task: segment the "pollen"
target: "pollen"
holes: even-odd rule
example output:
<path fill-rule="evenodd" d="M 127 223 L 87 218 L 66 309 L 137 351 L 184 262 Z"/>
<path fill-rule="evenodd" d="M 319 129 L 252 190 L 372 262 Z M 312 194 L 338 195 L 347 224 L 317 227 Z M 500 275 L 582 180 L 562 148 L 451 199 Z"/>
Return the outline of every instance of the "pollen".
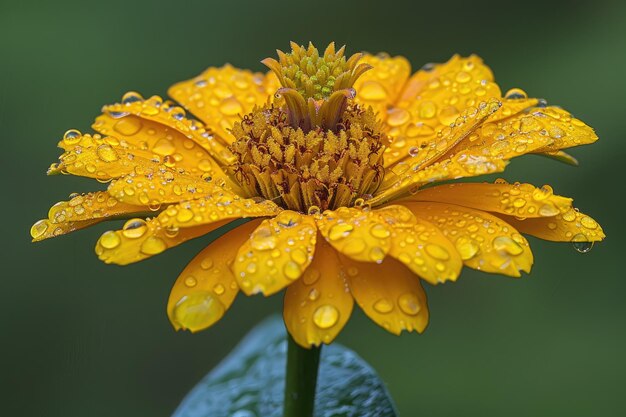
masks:
<path fill-rule="evenodd" d="M 258 108 L 244 117 L 240 123 L 235 124 L 232 132 L 236 139 L 230 149 L 238 160 L 234 165 L 234 176 L 250 197 L 260 196 L 273 201 L 282 207 L 306 213 L 313 208 L 323 210 L 352 205 L 356 199 L 369 197 L 376 191 L 384 176 L 383 155 L 387 138 L 381 131 L 381 127 L 372 108 L 364 109 L 355 104 L 350 104 L 340 119 L 336 130 L 312 129 L 307 132 L 289 125 L 287 113 L 283 109 L 273 106 Z"/>

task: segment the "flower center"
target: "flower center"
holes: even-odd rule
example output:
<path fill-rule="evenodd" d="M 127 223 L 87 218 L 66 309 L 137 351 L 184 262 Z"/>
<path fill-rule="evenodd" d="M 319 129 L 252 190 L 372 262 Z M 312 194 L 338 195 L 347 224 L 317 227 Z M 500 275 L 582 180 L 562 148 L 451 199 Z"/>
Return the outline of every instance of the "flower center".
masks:
<path fill-rule="evenodd" d="M 261 196 L 266 199 L 272 200 L 282 207 L 306 213 L 352 205 L 360 198 L 367 199 L 376 190 L 383 178 L 383 157 L 385 137 L 372 109 L 365 110 L 350 102 L 342 114 L 335 130 L 325 130 L 319 127 L 307 131 L 290 125 L 288 114 L 283 108 L 272 106 L 258 108 L 234 126 L 232 132 L 236 139 L 230 148 L 238 160 L 234 165 L 234 176 L 249 197 Z"/>

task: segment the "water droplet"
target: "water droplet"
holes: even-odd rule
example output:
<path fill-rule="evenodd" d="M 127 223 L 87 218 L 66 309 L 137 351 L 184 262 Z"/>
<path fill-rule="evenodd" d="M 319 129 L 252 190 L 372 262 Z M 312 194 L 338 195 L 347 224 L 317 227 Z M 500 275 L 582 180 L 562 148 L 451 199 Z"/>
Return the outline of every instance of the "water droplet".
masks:
<path fill-rule="evenodd" d="M 492 242 L 494 249 L 500 252 L 504 252 L 514 256 L 523 253 L 523 248 L 515 241 L 507 236 L 498 236 Z"/>
<path fill-rule="evenodd" d="M 221 284 L 218 283 L 214 285 L 213 290 L 215 294 L 219 296 L 220 295 L 224 294 L 225 290 L 225 287 Z"/>
<path fill-rule="evenodd" d="M 317 289 L 313 288 L 309 291 L 308 298 L 310 301 L 314 301 L 318 299 L 320 295 L 319 291 Z"/>
<path fill-rule="evenodd" d="M 253 248 L 257 250 L 270 250 L 275 248 L 277 244 L 277 240 L 268 227 L 262 225 L 255 230 L 251 235 L 250 239 L 250 243 Z"/>
<path fill-rule="evenodd" d="M 507 99 L 524 99 L 528 98 L 527 94 L 525 91 L 518 88 L 514 88 L 509 90 L 508 90 L 505 95 L 506 100 Z"/>
<path fill-rule="evenodd" d="M 179 324 L 182 328 L 187 329 L 193 332 L 204 329 L 215 323 L 223 316 L 225 309 L 221 302 L 209 292 L 205 291 L 199 291 L 188 295 L 183 296 L 174 307 L 174 321 Z"/>
<path fill-rule="evenodd" d="M 455 242 L 455 246 L 460 255 L 462 260 L 468 260 L 474 257 L 478 253 L 479 249 L 479 245 L 469 238 L 461 237 Z"/>
<path fill-rule="evenodd" d="M 560 212 L 554 205 L 550 203 L 546 203 L 539 208 L 538 212 L 541 216 L 548 217 L 555 216 L 559 214 Z"/>
<path fill-rule="evenodd" d="M 441 246 L 436 244 L 428 244 L 425 248 L 426 252 L 432 257 L 439 260 L 448 260 L 450 256 L 447 250 Z"/>
<path fill-rule="evenodd" d="M 386 99 L 387 94 L 383 86 L 379 82 L 372 80 L 364 81 L 358 92 L 360 98 L 370 101 L 381 101 Z"/>
<path fill-rule="evenodd" d="M 191 276 L 188 276 L 184 281 L 185 286 L 190 287 L 188 288 L 194 287 L 197 285 L 197 281 L 195 277 Z"/>
<path fill-rule="evenodd" d="M 345 223 L 337 223 L 330 228 L 328 235 L 330 240 L 335 241 L 347 237 L 351 233 L 354 228 L 351 224 Z"/>
<path fill-rule="evenodd" d="M 283 227 L 288 228 L 295 226 L 302 218 L 300 214 L 296 212 L 289 210 L 285 210 L 280 213 L 276 216 L 276 220 L 279 225 Z"/>
<path fill-rule="evenodd" d="M 146 223 L 144 220 L 137 218 L 131 219 L 126 222 L 123 227 L 122 233 L 125 237 L 134 239 L 143 236 L 146 232 L 148 228 Z"/>
<path fill-rule="evenodd" d="M 82 136 L 81 132 L 75 129 L 71 129 L 67 131 L 66 131 L 63 137 L 64 142 L 71 145 L 80 142 Z"/>
<path fill-rule="evenodd" d="M 314 216 L 320 214 L 321 210 L 318 206 L 310 206 L 308 209 L 308 215 Z"/>
<path fill-rule="evenodd" d="M 293 280 L 297 279 L 301 275 L 302 271 L 300 267 L 296 262 L 292 261 L 288 261 L 283 268 L 284 273 L 287 278 Z"/>
<path fill-rule="evenodd" d="M 581 223 L 585 228 L 590 229 L 596 229 L 598 226 L 597 222 L 590 217 L 588 216 L 583 216 L 580 220 Z"/>
<path fill-rule="evenodd" d="M 44 235 L 48 228 L 48 221 L 44 219 L 36 222 L 31 228 L 30 232 L 33 239 L 36 239 Z"/>
<path fill-rule="evenodd" d="M 142 244 L 140 250 L 143 253 L 149 255 L 155 255 L 160 253 L 164 251 L 167 247 L 166 243 L 160 238 L 153 236 L 149 236 Z"/>
<path fill-rule="evenodd" d="M 304 265 L 307 261 L 308 257 L 305 251 L 301 249 L 297 248 L 297 249 L 292 250 L 290 255 L 292 260 L 296 262 L 296 263 L 300 265 Z"/>
<path fill-rule="evenodd" d="M 391 233 L 387 227 L 386 227 L 382 224 L 378 223 L 378 224 L 373 225 L 370 230 L 370 233 L 373 237 L 383 239 L 389 237 Z"/>
<path fill-rule="evenodd" d="M 181 208 L 178 212 L 177 216 L 176 217 L 177 221 L 183 223 L 188 222 L 193 219 L 194 215 L 193 211 L 189 209 L 185 208 Z"/>
<path fill-rule="evenodd" d="M 136 102 L 143 101 L 143 98 L 139 93 L 132 91 L 125 93 L 122 98 L 122 103 L 127 105 Z"/>
<path fill-rule="evenodd" d="M 400 296 L 398 300 L 398 304 L 401 310 L 405 313 L 413 316 L 418 314 L 420 310 L 420 306 L 418 298 L 414 294 L 410 293 L 407 293 Z"/>
<path fill-rule="evenodd" d="M 333 326 L 338 322 L 339 316 L 339 311 L 333 306 L 326 304 L 317 308 L 314 313 L 313 318 L 315 325 L 322 329 L 327 329 Z"/>
<path fill-rule="evenodd" d="M 307 268 L 302 277 L 303 282 L 307 285 L 311 285 L 315 283 L 319 279 L 321 275 L 319 270 L 310 267 L 308 268 Z"/>
<path fill-rule="evenodd" d="M 382 314 L 386 314 L 392 311 L 393 309 L 393 304 L 386 299 L 382 298 L 380 299 L 374 303 L 373 308 L 378 312 Z"/>
<path fill-rule="evenodd" d="M 586 253 L 590 252 L 593 247 L 594 242 L 588 240 L 588 239 L 583 233 L 577 233 L 572 239 L 572 245 L 577 252 L 582 253 Z"/>
<path fill-rule="evenodd" d="M 100 237 L 99 241 L 100 245 L 106 249 L 112 249 L 120 245 L 121 239 L 118 234 L 114 231 L 107 231 Z"/>
<path fill-rule="evenodd" d="M 220 106 L 220 110 L 224 115 L 229 116 L 233 116 L 243 112 L 243 108 L 240 102 L 233 96 L 232 96 L 223 100 Z"/>
<path fill-rule="evenodd" d="M 213 261 L 210 257 L 206 257 L 202 260 L 200 265 L 203 270 L 207 270 L 211 268 L 213 265 Z"/>

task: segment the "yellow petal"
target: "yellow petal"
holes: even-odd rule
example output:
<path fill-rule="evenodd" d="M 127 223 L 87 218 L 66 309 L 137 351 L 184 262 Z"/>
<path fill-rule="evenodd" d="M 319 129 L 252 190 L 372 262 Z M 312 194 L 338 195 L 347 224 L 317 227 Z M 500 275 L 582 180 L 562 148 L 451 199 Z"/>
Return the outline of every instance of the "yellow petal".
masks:
<path fill-rule="evenodd" d="M 355 208 L 342 207 L 336 210 L 328 210 L 316 219 L 318 227 L 323 237 L 339 252 L 355 260 L 366 262 L 381 262 L 389 251 L 391 244 L 391 228 L 373 211 Z"/>
<path fill-rule="evenodd" d="M 413 211 L 418 218 L 423 218 L 430 222 L 440 229 L 446 237 L 452 241 L 465 265 L 471 268 L 487 272 L 519 277 L 521 271 L 530 272 L 533 261 L 533 256 L 527 240 L 512 226 L 494 215 L 484 212 L 450 204 L 429 202 L 403 203 Z"/>
<path fill-rule="evenodd" d="M 598 138 L 593 129 L 580 120 L 573 117 L 569 112 L 557 107 L 551 106 L 544 108 L 539 108 L 531 109 L 529 113 L 539 126 L 541 134 L 546 134 L 553 140 L 550 144 L 541 148 L 536 152 L 555 152 L 562 149 L 588 144 L 595 142 Z"/>
<path fill-rule="evenodd" d="M 49 175 L 61 173 L 94 178 L 102 182 L 107 182 L 112 179 L 121 177 L 133 171 L 137 164 L 134 156 L 124 144 L 114 137 L 103 137 L 98 134 L 93 135 L 80 133 L 76 130 L 69 130 L 58 145 L 66 151 L 60 156 L 58 164 L 53 164 L 48 172 Z M 147 164 L 152 162 L 140 158 Z"/>
<path fill-rule="evenodd" d="M 452 88 L 458 88 L 459 84 L 457 77 L 462 73 L 459 78 L 463 81 L 460 85 L 468 83 L 471 85 L 477 82 L 480 84 L 484 80 L 491 83 L 494 79 L 493 74 L 489 67 L 485 65 L 480 57 L 473 55 L 466 57 L 462 57 L 459 55 L 454 55 L 446 63 L 434 64 L 428 64 L 411 76 L 403 90 L 401 97 L 401 102 L 406 101 L 413 101 L 424 95 L 427 90 L 433 90 L 433 93 L 426 93 L 431 94 L 435 93 L 444 94 Z M 468 80 L 466 74 L 470 76 Z"/>
<path fill-rule="evenodd" d="M 89 227 L 102 221 L 101 219 L 80 221 L 71 221 L 59 223 L 53 223 L 48 219 L 41 219 L 32 225 L 30 232 L 33 242 L 44 240 L 50 238 L 56 237 Z"/>
<path fill-rule="evenodd" d="M 501 216 L 505 221 L 515 227 L 522 233 L 534 236 L 546 240 L 564 242 L 592 242 L 604 240 L 605 235 L 600 225 L 593 219 L 589 216 L 580 212 L 574 208 L 568 210 L 553 217 L 520 219 L 509 216 Z"/>
<path fill-rule="evenodd" d="M 386 121 L 392 141 L 385 154 L 385 165 L 390 166 L 403 159 L 413 159 L 417 149 L 423 154 L 428 150 L 423 147 L 436 143 L 439 151 L 442 146 L 447 150 L 452 143 L 442 144 L 441 138 L 445 136 L 445 130 L 461 116 L 466 109 L 475 109 L 483 102 L 488 102 L 493 99 L 500 99 L 500 89 L 492 80 L 491 72 L 476 55 L 465 58 L 455 56 L 446 63 L 435 66 L 429 71 L 420 70 L 409 80 L 400 100 L 394 109 L 390 110 L 389 116 Z"/>
<path fill-rule="evenodd" d="M 170 321 L 176 330 L 182 329 L 194 332 L 208 328 L 219 320 L 225 313 L 234 301 L 239 289 L 234 275 L 230 268 L 239 248 L 261 220 L 253 220 L 234 229 L 221 236 L 204 249 L 190 262 L 179 276 L 171 290 L 167 308 L 167 313 Z"/>
<path fill-rule="evenodd" d="M 355 101 L 365 107 L 371 106 L 379 113 L 379 117 L 386 118 L 387 106 L 396 102 L 401 91 L 406 81 L 410 74 L 411 69 L 410 64 L 407 59 L 401 56 L 391 57 L 385 54 L 371 55 L 365 53 L 359 62 L 371 65 L 372 68 L 360 76 L 356 81 L 353 86 L 357 93 Z"/>
<path fill-rule="evenodd" d="M 432 284 L 437 284 L 450 280 L 455 281 L 460 273 L 463 265 L 462 261 L 456 249 L 444 234 L 432 224 L 420 218 L 416 218 L 408 208 L 400 205 L 393 205 L 376 210 L 377 214 L 388 224 L 392 231 L 391 240 L 391 247 L 389 253 L 392 257 L 397 259 L 413 272 Z"/>
<path fill-rule="evenodd" d="M 168 101 L 163 102 L 160 97 L 156 96 L 144 100 L 138 93 L 128 92 L 122 99 L 122 103 L 104 106 L 103 113 L 95 121 L 92 127 L 101 134 L 116 137 L 127 142 L 127 145 L 167 160 L 172 167 L 182 168 L 190 173 L 199 175 L 206 172 L 210 172 L 210 168 L 219 167 L 214 160 L 218 161 L 223 165 L 227 165 L 233 162 L 234 157 L 227 148 L 215 138 L 212 131 L 199 122 L 188 118 L 183 109 Z"/>
<path fill-rule="evenodd" d="M 407 268 L 395 259 L 387 258 L 380 264 L 376 264 L 356 262 L 344 257 L 342 259 L 350 289 L 358 304 L 368 317 L 391 333 L 398 335 L 404 330 L 411 331 L 423 332 L 428 323 L 429 315 L 426 296 L 419 279 Z"/>
<path fill-rule="evenodd" d="M 206 181 L 198 177 L 188 175 L 166 167 L 162 165 L 152 164 L 137 161 L 134 172 L 112 182 L 108 188 L 108 192 L 122 202 L 138 205 L 152 205 L 172 203 L 193 199 L 218 191 L 233 194 L 221 187 L 225 184 L 217 180 Z"/>
<path fill-rule="evenodd" d="M 96 246 L 96 252 L 101 260 L 107 263 L 113 263 L 123 265 L 143 260 L 189 240 L 205 234 L 220 227 L 233 220 L 239 218 L 267 216 L 277 214 L 280 210 L 275 204 L 266 201 L 257 204 L 252 200 L 237 198 L 217 194 L 175 205 L 169 206 L 155 218 L 144 221 L 140 219 L 132 219 L 127 222 L 122 230 L 106 232 L 99 240 Z"/>
<path fill-rule="evenodd" d="M 233 266 L 234 271 L 241 288 L 248 295 L 260 292 L 267 296 L 275 293 L 300 278 L 303 272 L 310 264 L 314 255 L 317 232 L 314 220 L 309 216 L 303 215 L 294 211 L 284 210 L 274 218 L 264 220 L 239 250 Z"/>
<path fill-rule="evenodd" d="M 272 100 L 277 87 L 275 75 L 266 75 L 236 68 L 228 64 L 219 68 L 211 67 L 193 79 L 177 83 L 168 89 L 168 94 L 175 100 L 179 102 L 200 119 L 209 127 L 216 132 L 223 144 L 228 144 L 233 140 L 229 132 L 234 122 L 240 119 L 240 116 L 250 113 L 255 105 L 261 105 Z"/>
<path fill-rule="evenodd" d="M 303 347 L 318 346 L 322 343 L 329 344 L 334 340 L 347 322 L 351 314 L 353 306 L 353 299 L 348 289 L 340 261 L 335 250 L 322 239 L 317 244 L 314 259 L 301 278 L 288 286 L 284 297 L 284 322 L 289 332 L 296 342 Z"/>
<path fill-rule="evenodd" d="M 504 160 L 477 154 L 471 150 L 462 151 L 455 155 L 431 164 L 423 168 L 415 170 L 403 164 L 402 169 L 398 166 L 386 172 L 383 183 L 378 191 L 369 203 L 373 205 L 378 205 L 404 195 L 417 192 L 421 186 L 435 182 L 489 174 L 503 171 L 508 162 Z"/>
<path fill-rule="evenodd" d="M 572 206 L 572 199 L 553 194 L 552 188 L 548 185 L 538 188 L 530 184 L 509 184 L 505 182 L 498 182 L 494 183 L 458 183 L 442 185 L 421 190 L 406 200 L 411 201 L 427 201 L 449 203 L 476 209 L 510 215 L 518 217 L 549 217 L 568 211 Z"/>
<path fill-rule="evenodd" d="M 72 232 L 98 223 L 105 220 L 111 220 L 131 216 L 137 216 L 149 213 L 151 208 L 144 206 L 136 206 L 122 203 L 105 192 L 95 192 L 80 195 L 76 194 L 68 201 L 61 201 L 50 208 L 47 219 L 38 221 L 31 229 L 31 235 L 34 241 L 38 241 Z"/>

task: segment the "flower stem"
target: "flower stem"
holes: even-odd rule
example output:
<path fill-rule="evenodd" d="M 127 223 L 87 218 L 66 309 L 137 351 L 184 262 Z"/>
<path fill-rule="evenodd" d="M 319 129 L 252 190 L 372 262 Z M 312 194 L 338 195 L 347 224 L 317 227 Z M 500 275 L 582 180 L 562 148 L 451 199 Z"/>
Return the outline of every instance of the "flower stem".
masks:
<path fill-rule="evenodd" d="M 288 341 L 287 362 L 285 388 L 284 407 L 284 417 L 312 417 L 314 408 L 317 378 L 321 347 L 313 347 L 306 349 L 298 345 L 289 334 Z"/>

